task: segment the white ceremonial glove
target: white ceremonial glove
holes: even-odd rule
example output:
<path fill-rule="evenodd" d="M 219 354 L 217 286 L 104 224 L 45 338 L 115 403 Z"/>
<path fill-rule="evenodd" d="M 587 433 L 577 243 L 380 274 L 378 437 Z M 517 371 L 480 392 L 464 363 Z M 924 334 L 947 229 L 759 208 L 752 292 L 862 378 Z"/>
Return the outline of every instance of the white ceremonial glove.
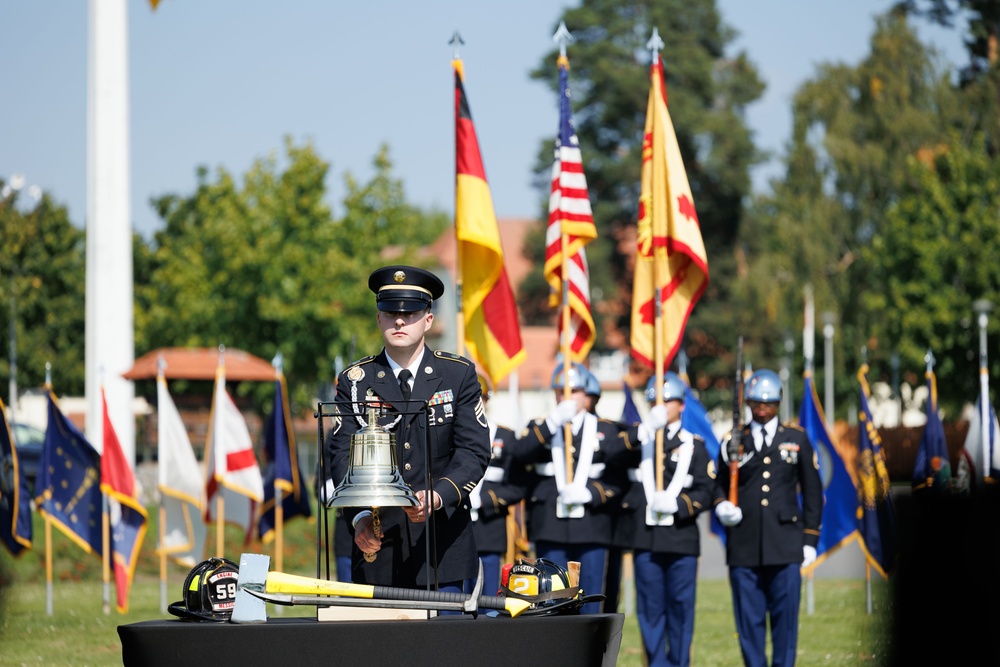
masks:
<path fill-rule="evenodd" d="M 592 492 L 587 488 L 582 488 L 574 486 L 570 486 L 562 490 L 559 495 L 559 500 L 567 505 L 586 505 L 590 503 L 593 498 Z"/>
<path fill-rule="evenodd" d="M 662 514 L 675 514 L 678 509 L 678 504 L 676 496 L 665 491 L 659 491 L 654 493 L 651 507 L 654 512 Z"/>
<path fill-rule="evenodd" d="M 664 404 L 652 406 L 643 424 L 653 433 L 665 427 L 667 423 L 667 410 Z"/>
<path fill-rule="evenodd" d="M 573 417 L 578 413 L 579 407 L 576 401 L 572 399 L 567 399 L 560 402 L 547 418 L 547 421 L 557 429 L 572 421 Z"/>
<path fill-rule="evenodd" d="M 478 510 L 482 505 L 481 496 L 478 494 L 470 494 L 470 505 L 472 510 Z"/>
<path fill-rule="evenodd" d="M 809 566 L 815 562 L 817 557 L 817 552 L 815 547 L 809 546 L 808 545 L 803 547 L 803 559 L 801 567 L 805 568 Z"/>
<path fill-rule="evenodd" d="M 727 500 L 720 503 L 715 510 L 716 515 L 724 527 L 733 527 L 740 523 L 743 517 L 741 509 Z"/>

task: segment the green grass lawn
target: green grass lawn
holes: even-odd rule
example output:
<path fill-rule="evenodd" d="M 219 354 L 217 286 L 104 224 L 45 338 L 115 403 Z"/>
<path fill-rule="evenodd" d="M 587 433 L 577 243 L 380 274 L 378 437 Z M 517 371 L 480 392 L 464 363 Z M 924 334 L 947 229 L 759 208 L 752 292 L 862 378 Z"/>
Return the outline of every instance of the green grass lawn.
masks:
<path fill-rule="evenodd" d="M 103 666 L 122 665 L 117 625 L 172 617 L 161 607 L 158 558 L 155 553 L 156 511 L 150 511 L 151 525 L 141 552 L 126 615 L 114 610 L 114 583 L 110 584 L 111 611 L 104 613 L 101 560 L 83 552 L 57 531 L 53 530 L 53 616 L 46 613 L 44 525 L 35 522 L 35 548 L 15 559 L 0 546 L 0 666 L 41 665 Z M 814 586 L 815 613 L 807 615 L 803 596 L 797 666 L 881 665 L 888 649 L 885 619 L 890 603 L 888 586 L 880 580 L 873 582 L 873 614 L 866 612 L 866 589 L 864 580 L 816 580 Z M 693 665 L 728 667 L 741 664 L 727 580 L 699 580 Z M 297 519 L 286 525 L 283 572 L 310 576 L 316 575 L 316 523 Z M 635 615 L 627 612 L 618 665 L 622 667 L 641 667 L 644 663 Z M 236 530 L 227 528 L 227 557 L 237 561 L 242 550 L 268 554 L 274 560 L 273 546 L 255 542 L 244 548 Z M 179 600 L 187 569 L 172 563 L 168 568 L 167 602 Z M 268 605 L 271 616 L 315 616 L 313 607 L 279 607 Z M 210 527 L 208 545 L 216 544 Z"/>

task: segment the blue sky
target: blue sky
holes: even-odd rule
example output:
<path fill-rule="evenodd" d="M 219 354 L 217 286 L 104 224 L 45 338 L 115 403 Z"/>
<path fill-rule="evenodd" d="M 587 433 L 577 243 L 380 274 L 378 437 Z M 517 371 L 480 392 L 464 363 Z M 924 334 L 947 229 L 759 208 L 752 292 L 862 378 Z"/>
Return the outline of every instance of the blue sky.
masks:
<path fill-rule="evenodd" d="M 534 217 L 540 209 L 538 193 L 531 188 L 531 167 L 539 142 L 554 137 L 559 118 L 554 95 L 527 75 L 550 48 L 562 9 L 577 3 L 553 0 L 509 0 L 494 2 L 385 0 L 366 2 L 231 0 L 163 0 L 154 13 L 145 0 L 128 0 L 130 60 L 132 211 L 135 229 L 147 236 L 162 225 L 148 203 L 153 196 L 192 193 L 199 164 L 241 176 L 256 158 L 282 154 L 283 136 L 313 143 L 321 157 L 331 163 L 329 203 L 339 214 L 345 171 L 365 181 L 379 146 L 385 142 L 411 202 L 451 212 L 454 198 L 452 33 L 462 33 L 467 92 L 497 213 L 501 217 Z M 0 5 L 0 62 L 4 63 L 3 104 L 0 108 L 0 178 L 22 173 L 26 186 L 38 185 L 67 207 L 74 223 L 82 227 L 86 210 L 87 2 L 63 0 L 9 0 Z M 822 62 L 856 63 L 866 53 L 876 14 L 888 9 L 892 0 L 844 0 L 821 2 L 794 0 L 718 0 L 723 19 L 740 33 L 733 47 L 747 51 L 769 86 L 764 98 L 747 111 L 760 146 L 778 152 L 789 136 L 791 96 Z M 920 34 L 940 47 L 952 63 L 964 57 L 958 34 L 920 27 Z M 760 168 L 754 175 L 757 188 L 776 172 L 773 165 Z"/>

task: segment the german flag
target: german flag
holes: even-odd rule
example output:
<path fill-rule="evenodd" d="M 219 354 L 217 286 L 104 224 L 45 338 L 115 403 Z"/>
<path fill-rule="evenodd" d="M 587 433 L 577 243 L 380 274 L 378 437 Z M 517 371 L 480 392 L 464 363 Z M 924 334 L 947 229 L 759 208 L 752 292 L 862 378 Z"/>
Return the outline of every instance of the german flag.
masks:
<path fill-rule="evenodd" d="M 499 229 L 475 131 L 464 88 L 464 70 L 462 61 L 456 58 L 452 62 L 455 80 L 456 188 L 455 222 L 458 252 L 458 276 L 464 325 L 464 342 L 469 355 L 477 362 L 495 386 L 526 359 L 526 355 L 521 340 L 519 323 L 515 300 L 505 269 Z"/>

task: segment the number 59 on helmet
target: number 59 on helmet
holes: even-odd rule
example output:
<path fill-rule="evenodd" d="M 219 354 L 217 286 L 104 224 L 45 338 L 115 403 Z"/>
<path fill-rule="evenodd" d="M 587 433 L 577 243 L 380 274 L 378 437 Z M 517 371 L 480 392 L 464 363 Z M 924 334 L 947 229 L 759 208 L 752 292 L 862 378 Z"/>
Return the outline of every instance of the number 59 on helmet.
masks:
<path fill-rule="evenodd" d="M 227 621 L 231 619 L 237 593 L 239 568 L 237 564 L 225 558 L 213 557 L 200 563 L 189 572 L 183 584 L 183 600 L 169 604 L 168 611 L 173 615 L 194 620 Z"/>

